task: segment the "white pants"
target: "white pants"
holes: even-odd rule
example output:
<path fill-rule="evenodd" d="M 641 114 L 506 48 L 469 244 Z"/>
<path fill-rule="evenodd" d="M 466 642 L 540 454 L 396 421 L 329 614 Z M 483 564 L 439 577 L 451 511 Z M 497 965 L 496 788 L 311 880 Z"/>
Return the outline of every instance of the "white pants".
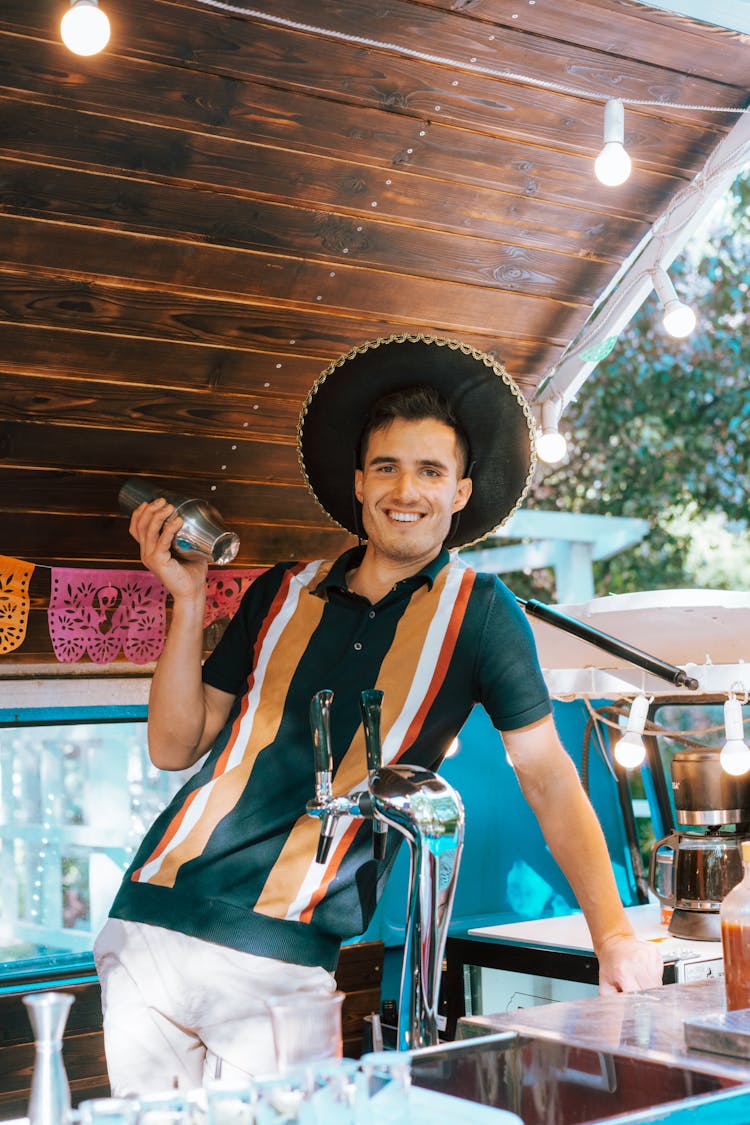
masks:
<path fill-rule="evenodd" d="M 320 967 L 301 966 L 237 951 L 163 928 L 109 918 L 94 944 L 94 956 L 101 985 L 106 1059 L 113 1095 L 154 1093 L 178 1086 L 184 1089 L 197 1087 L 220 1072 L 223 1078 L 274 1073 L 276 1064 L 270 1017 L 264 1001 L 270 996 L 311 989 L 334 991 L 335 977 Z"/>

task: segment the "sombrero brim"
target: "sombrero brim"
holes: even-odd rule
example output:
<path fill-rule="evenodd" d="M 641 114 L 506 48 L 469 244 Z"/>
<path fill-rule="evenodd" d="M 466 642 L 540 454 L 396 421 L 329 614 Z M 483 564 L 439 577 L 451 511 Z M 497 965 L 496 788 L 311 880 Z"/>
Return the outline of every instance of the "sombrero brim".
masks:
<path fill-rule="evenodd" d="M 336 523 L 354 534 L 361 534 L 358 507 L 353 495 L 353 477 L 357 447 L 371 406 L 383 395 L 414 385 L 431 385 L 449 401 L 468 438 L 471 450 L 473 489 L 468 504 L 461 513 L 458 527 L 445 544 L 452 549 L 475 543 L 505 522 L 522 502 L 530 486 L 534 468 L 534 420 L 526 400 L 504 368 L 490 356 L 462 343 L 437 337 L 400 335 L 363 344 L 335 360 L 323 371 L 311 389 L 302 408 L 298 428 L 298 455 L 303 476 L 320 506 Z"/>

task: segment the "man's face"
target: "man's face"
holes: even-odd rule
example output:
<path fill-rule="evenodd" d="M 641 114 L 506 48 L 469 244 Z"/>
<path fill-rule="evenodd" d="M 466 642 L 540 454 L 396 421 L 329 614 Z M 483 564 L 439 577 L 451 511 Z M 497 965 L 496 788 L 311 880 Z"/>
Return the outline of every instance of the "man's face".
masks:
<path fill-rule="evenodd" d="M 417 570 L 438 553 L 449 533 L 453 514 L 464 508 L 471 494 L 471 479 L 458 476 L 462 471 L 455 433 L 449 426 L 435 419 L 412 421 L 396 419 L 385 428 L 372 432 L 364 456 L 363 468 L 355 472 L 355 495 L 362 505 L 364 530 L 367 536 L 369 549 L 397 564 L 413 564 Z"/>

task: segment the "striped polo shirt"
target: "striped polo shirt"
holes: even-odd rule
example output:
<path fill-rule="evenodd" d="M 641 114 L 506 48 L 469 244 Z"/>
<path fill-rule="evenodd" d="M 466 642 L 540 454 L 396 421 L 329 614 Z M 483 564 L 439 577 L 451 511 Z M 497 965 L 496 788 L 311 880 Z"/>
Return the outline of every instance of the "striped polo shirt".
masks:
<path fill-rule="evenodd" d="M 444 550 L 419 573 L 402 581 L 375 605 L 346 589 L 346 570 L 358 565 L 364 548 L 354 548 L 336 560 L 274 566 L 254 582 L 203 671 L 204 682 L 236 696 L 228 720 L 203 764 L 154 823 L 138 851 L 112 907 L 112 916 L 163 926 L 227 946 L 296 963 L 334 968 L 341 942 L 366 930 L 402 837 L 390 830 L 386 859 L 373 860 L 371 824 L 341 817 L 325 864 L 314 861 L 321 823 L 305 814 L 305 802 L 315 794 L 309 707 L 314 693 L 332 689 L 333 795 L 354 794 L 366 785 L 367 769 L 358 695 L 365 688 L 382 689 L 383 764 L 402 762 L 436 770 L 475 702 L 484 706 L 498 730 L 516 730 L 549 714 L 550 704 L 527 620 L 509 590 L 496 576 L 478 573 Z"/>

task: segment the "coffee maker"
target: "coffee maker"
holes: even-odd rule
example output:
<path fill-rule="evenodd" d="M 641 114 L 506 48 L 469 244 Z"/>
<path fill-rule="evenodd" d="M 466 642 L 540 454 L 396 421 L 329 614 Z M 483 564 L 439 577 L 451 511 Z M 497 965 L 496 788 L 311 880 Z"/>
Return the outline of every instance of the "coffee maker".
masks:
<path fill-rule="evenodd" d="M 674 935 L 688 939 L 721 941 L 719 912 L 722 899 L 743 877 L 743 868 L 740 846 L 742 839 L 750 837 L 750 775 L 734 776 L 727 774 L 721 767 L 718 750 L 706 749 L 686 749 L 675 754 L 670 768 L 677 826 L 673 832 L 657 841 L 652 845 L 649 883 L 662 904 L 673 908 L 668 930 Z"/>

